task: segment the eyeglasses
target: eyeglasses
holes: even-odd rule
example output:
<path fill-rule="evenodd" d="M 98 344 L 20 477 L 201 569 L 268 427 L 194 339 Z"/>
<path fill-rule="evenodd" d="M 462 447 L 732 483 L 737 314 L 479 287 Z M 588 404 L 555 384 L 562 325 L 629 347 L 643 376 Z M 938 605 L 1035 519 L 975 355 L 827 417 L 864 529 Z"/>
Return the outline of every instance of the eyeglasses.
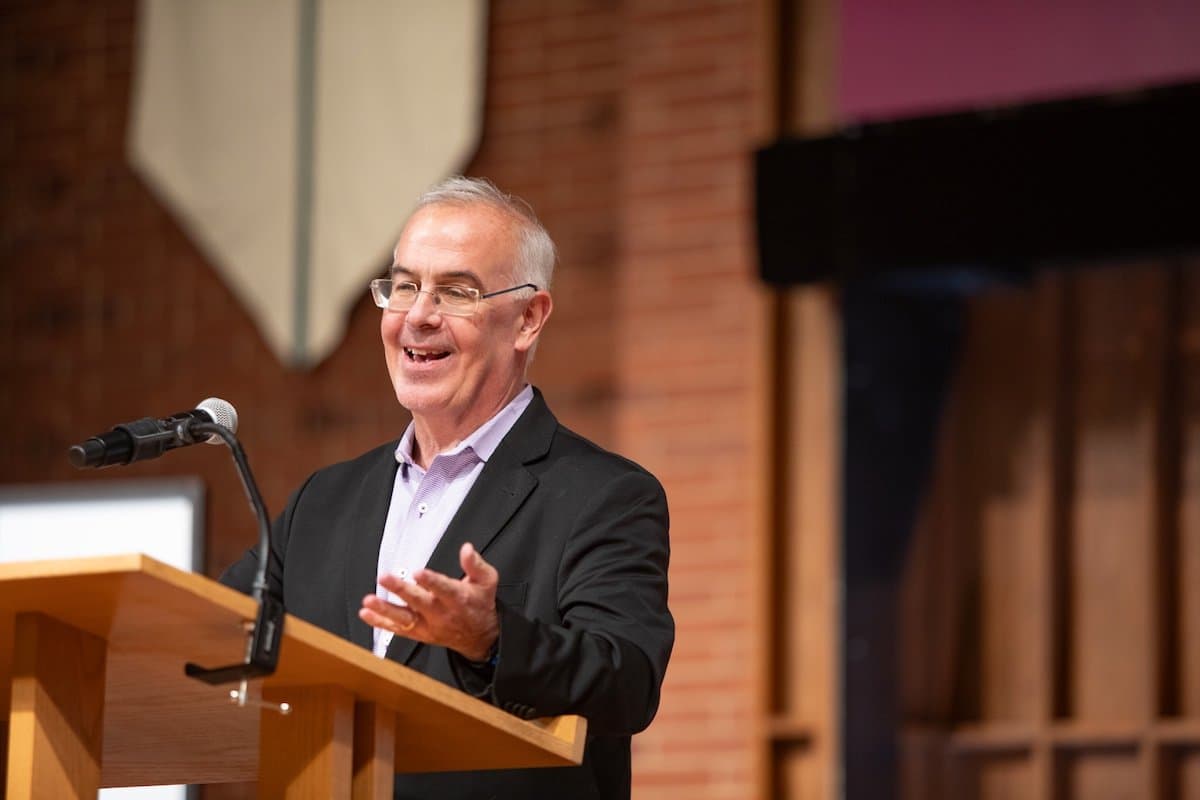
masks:
<path fill-rule="evenodd" d="M 484 293 L 473 287 L 461 285 L 436 285 L 425 291 L 414 281 L 398 281 L 383 278 L 370 281 L 370 290 L 375 303 L 379 308 L 395 312 L 408 311 L 414 306 L 420 294 L 428 294 L 439 314 L 454 316 L 469 316 L 475 313 L 481 300 L 528 288 L 537 291 L 537 285 L 527 283 L 492 292 Z"/>

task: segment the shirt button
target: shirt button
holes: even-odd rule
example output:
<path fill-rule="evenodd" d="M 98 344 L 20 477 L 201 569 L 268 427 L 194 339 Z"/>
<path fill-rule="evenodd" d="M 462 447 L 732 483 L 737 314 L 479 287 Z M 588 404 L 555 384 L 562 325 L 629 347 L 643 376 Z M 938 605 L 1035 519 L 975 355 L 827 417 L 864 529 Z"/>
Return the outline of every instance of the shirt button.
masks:
<path fill-rule="evenodd" d="M 428 504 L 424 502 L 418 503 L 418 511 L 421 515 L 425 514 L 428 510 Z"/>

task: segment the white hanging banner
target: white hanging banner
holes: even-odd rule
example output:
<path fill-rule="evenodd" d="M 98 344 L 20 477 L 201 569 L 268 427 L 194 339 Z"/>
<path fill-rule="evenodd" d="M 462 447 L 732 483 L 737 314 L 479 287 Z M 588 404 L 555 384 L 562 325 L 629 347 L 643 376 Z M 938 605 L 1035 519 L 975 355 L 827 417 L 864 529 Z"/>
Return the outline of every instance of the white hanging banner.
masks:
<path fill-rule="evenodd" d="M 269 345 L 284 363 L 308 367 L 328 355 L 340 341 L 348 311 L 383 266 L 415 198 L 433 183 L 463 168 L 476 147 L 481 130 L 486 8 L 481 0 L 142 0 L 129 147 L 130 162 L 173 212 L 252 315 Z"/>

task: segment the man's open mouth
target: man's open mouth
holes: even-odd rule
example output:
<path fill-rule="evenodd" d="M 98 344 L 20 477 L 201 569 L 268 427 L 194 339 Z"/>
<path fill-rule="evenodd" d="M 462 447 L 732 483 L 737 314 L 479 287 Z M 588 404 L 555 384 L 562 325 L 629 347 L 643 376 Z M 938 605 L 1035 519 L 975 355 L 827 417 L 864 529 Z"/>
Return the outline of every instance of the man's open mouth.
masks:
<path fill-rule="evenodd" d="M 418 363 L 422 363 L 439 360 L 449 355 L 448 351 L 429 350 L 425 349 L 407 348 L 402 348 L 408 359 Z"/>

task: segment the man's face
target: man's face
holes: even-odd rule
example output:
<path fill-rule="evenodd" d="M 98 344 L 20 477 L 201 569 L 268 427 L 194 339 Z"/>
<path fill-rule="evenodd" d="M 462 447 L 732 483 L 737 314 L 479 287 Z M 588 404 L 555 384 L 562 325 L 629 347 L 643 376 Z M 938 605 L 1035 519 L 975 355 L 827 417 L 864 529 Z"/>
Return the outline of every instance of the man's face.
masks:
<path fill-rule="evenodd" d="M 398 401 L 418 419 L 437 426 L 442 436 L 448 431 L 464 436 L 499 410 L 524 384 L 524 356 L 535 339 L 540 325 L 529 326 L 529 290 L 480 301 L 478 310 L 468 318 L 441 314 L 428 294 L 420 294 L 414 306 L 406 312 L 382 311 L 381 332 L 388 368 Z M 419 210 L 407 223 L 394 252 L 393 280 L 412 280 L 425 291 L 436 285 L 458 284 L 473 287 L 484 293 L 509 287 L 518 250 L 509 219 L 500 212 L 485 206 L 432 205 Z"/>

